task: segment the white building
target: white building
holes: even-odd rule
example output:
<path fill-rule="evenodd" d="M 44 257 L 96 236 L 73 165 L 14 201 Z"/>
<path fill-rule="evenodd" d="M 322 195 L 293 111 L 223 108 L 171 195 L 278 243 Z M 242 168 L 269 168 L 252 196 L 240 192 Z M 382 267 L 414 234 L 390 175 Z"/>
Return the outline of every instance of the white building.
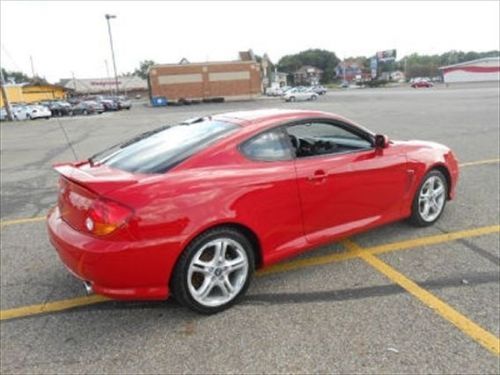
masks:
<path fill-rule="evenodd" d="M 114 78 L 99 78 L 81 79 L 78 78 L 74 79 L 61 79 L 61 85 L 66 88 L 73 90 L 78 94 L 87 94 L 108 93 L 113 92 L 116 88 L 116 83 Z M 147 81 L 137 76 L 122 76 L 118 78 L 118 91 L 121 93 L 125 93 L 147 91 Z"/>
<path fill-rule="evenodd" d="M 438 68 L 442 71 L 445 84 L 446 83 L 471 82 L 500 81 L 500 57 L 487 57 Z"/>

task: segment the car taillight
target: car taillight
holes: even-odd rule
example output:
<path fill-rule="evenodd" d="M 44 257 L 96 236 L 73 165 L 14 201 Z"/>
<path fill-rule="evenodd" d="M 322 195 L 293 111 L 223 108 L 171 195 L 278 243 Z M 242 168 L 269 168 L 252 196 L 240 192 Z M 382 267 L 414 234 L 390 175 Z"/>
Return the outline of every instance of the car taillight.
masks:
<path fill-rule="evenodd" d="M 92 234 L 101 236 L 109 234 L 125 224 L 129 220 L 133 213 L 131 209 L 113 201 L 101 199 L 94 202 L 88 212 L 88 216 L 85 221 L 85 227 Z"/>

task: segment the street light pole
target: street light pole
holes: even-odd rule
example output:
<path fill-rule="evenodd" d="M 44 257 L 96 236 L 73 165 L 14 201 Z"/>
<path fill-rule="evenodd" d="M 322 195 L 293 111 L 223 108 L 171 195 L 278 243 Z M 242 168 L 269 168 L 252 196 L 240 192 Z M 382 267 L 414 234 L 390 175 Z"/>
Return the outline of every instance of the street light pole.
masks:
<path fill-rule="evenodd" d="M 3 99 L 6 112 L 8 120 L 13 121 L 13 117 L 8 97 L 7 93 L 5 89 L 5 83 L 2 69 L 0 69 L 0 78 L 1 92 Z"/>
<path fill-rule="evenodd" d="M 344 83 L 347 82 L 346 79 L 346 61 L 344 56 L 343 63 L 343 79 Z"/>
<path fill-rule="evenodd" d="M 116 93 L 117 96 L 118 94 L 118 81 L 116 65 L 114 50 L 112 36 L 110 23 L 110 19 L 116 18 L 116 15 L 105 14 L 105 17 L 107 21 L 109 37 L 113 63 L 115 81 Z"/>

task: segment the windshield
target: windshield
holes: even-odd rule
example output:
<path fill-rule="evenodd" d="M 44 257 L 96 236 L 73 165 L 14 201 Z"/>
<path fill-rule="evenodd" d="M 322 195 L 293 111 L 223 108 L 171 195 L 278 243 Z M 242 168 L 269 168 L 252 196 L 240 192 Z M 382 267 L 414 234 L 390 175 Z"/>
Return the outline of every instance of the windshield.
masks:
<path fill-rule="evenodd" d="M 183 124 L 171 126 L 165 126 L 141 134 L 127 141 L 114 146 L 90 158 L 90 163 L 104 164 L 114 168 L 137 173 L 163 173 L 207 146 L 209 144 L 220 139 L 238 128 L 237 125 L 226 122 L 206 120 L 192 124 Z"/>

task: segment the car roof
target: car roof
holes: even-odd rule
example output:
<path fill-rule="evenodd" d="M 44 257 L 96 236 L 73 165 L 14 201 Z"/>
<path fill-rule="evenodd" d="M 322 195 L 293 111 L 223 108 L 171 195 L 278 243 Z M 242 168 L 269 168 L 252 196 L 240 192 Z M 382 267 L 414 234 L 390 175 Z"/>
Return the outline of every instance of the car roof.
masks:
<path fill-rule="evenodd" d="M 261 110 L 244 111 L 230 112 L 213 116 L 214 119 L 236 123 L 241 126 L 259 126 L 259 124 L 266 125 L 264 124 L 272 120 L 277 121 L 282 121 L 307 118 L 324 118 L 337 119 L 346 122 L 352 123 L 352 122 L 342 117 L 335 114 L 319 111 L 307 110 L 275 109 L 259 109 Z"/>

